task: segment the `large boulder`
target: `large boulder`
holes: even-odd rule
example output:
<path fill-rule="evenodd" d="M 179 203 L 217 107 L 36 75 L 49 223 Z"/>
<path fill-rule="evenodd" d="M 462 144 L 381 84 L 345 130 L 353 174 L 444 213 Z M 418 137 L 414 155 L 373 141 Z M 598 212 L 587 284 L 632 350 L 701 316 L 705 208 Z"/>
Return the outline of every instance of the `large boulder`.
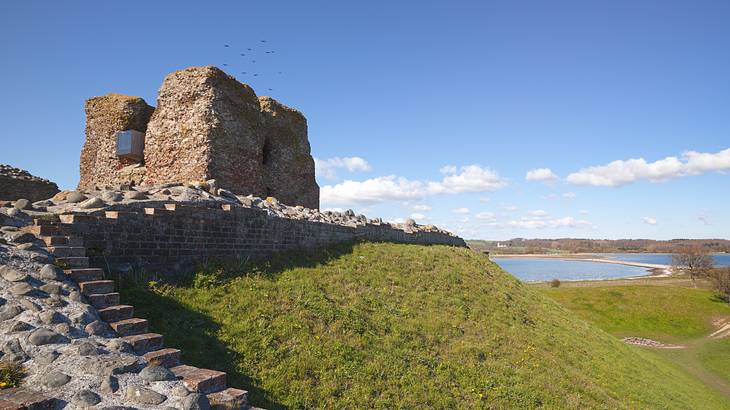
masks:
<path fill-rule="evenodd" d="M 0 200 L 14 201 L 20 199 L 25 199 L 31 202 L 34 202 L 49 198 L 59 192 L 58 186 L 54 183 L 42 178 L 37 177 L 24 170 L 7 165 L 0 164 Z"/>
<path fill-rule="evenodd" d="M 89 190 L 100 187 L 143 182 L 144 172 L 130 176 L 121 174 L 117 170 L 134 165 L 134 161 L 116 156 L 116 133 L 125 130 L 133 130 L 145 132 L 154 109 L 139 97 L 111 93 L 106 95 L 92 98 L 86 101 L 85 109 L 86 113 L 86 138 L 82 151 L 80 161 L 80 180 L 78 186 L 78 190 Z"/>

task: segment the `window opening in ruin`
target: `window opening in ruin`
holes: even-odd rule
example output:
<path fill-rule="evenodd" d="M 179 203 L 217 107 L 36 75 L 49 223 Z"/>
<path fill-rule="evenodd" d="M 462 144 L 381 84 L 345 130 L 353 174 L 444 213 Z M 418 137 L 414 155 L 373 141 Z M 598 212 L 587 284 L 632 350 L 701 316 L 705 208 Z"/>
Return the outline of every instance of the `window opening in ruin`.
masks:
<path fill-rule="evenodd" d="M 271 154 L 272 148 L 270 142 L 266 140 L 263 147 L 262 152 L 262 164 L 266 166 L 269 162 L 271 158 Z"/>

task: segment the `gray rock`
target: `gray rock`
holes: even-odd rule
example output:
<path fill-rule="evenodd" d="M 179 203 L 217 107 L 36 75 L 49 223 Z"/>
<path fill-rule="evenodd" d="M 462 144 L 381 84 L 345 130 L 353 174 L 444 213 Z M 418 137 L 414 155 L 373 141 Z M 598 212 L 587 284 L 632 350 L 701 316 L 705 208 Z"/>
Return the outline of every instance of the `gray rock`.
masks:
<path fill-rule="evenodd" d="M 153 390 L 139 386 L 132 386 L 128 387 L 125 395 L 126 399 L 139 404 L 158 405 L 164 402 L 167 398 L 167 397 Z"/>
<path fill-rule="evenodd" d="M 14 202 L 14 208 L 21 210 L 29 209 L 31 204 L 29 200 L 25 199 L 19 199 Z"/>
<path fill-rule="evenodd" d="M 92 343 L 87 341 L 88 342 L 83 342 L 78 345 L 77 350 L 78 354 L 82 356 L 94 356 L 100 354 L 96 345 Z"/>
<path fill-rule="evenodd" d="M 4 264 L 0 269 L 0 277 L 10 282 L 18 282 L 26 280 L 28 275 L 13 268 Z"/>
<path fill-rule="evenodd" d="M 29 242 L 27 243 L 23 243 L 17 246 L 16 249 L 23 251 L 30 251 L 36 249 L 36 247 L 34 243 Z"/>
<path fill-rule="evenodd" d="M 83 194 L 77 191 L 73 191 L 68 194 L 66 198 L 66 201 L 70 203 L 78 203 L 84 201 L 87 197 Z"/>
<path fill-rule="evenodd" d="M 96 317 L 88 310 L 80 311 L 74 314 L 71 318 L 72 322 L 80 325 L 85 326 L 95 321 L 96 321 Z"/>
<path fill-rule="evenodd" d="M 119 383 L 117 377 L 112 375 L 108 375 L 103 377 L 99 388 L 101 392 L 107 394 L 111 394 L 116 392 L 119 388 Z"/>
<path fill-rule="evenodd" d="M 36 237 L 32 233 L 20 231 L 16 231 L 14 232 L 9 232 L 5 234 L 6 239 L 10 242 L 17 244 L 32 242 L 36 240 Z"/>
<path fill-rule="evenodd" d="M 128 342 L 124 340 L 120 339 L 113 339 L 106 344 L 108 349 L 118 351 L 124 353 L 133 353 L 134 351 L 133 346 Z"/>
<path fill-rule="evenodd" d="M 5 233 L 18 231 L 18 227 L 14 226 L 3 226 L 1 227 L 0 228 L 0 232 Z"/>
<path fill-rule="evenodd" d="M 51 294 L 49 298 L 47 298 L 43 299 L 43 302 L 50 307 L 55 308 L 60 308 L 65 307 L 68 303 L 64 300 L 60 294 Z"/>
<path fill-rule="evenodd" d="M 32 261 L 40 263 L 47 263 L 52 262 L 53 258 L 49 253 L 37 251 L 33 251 L 30 257 Z"/>
<path fill-rule="evenodd" d="M 26 296 L 31 294 L 34 290 L 34 288 L 29 284 L 25 282 L 14 284 L 9 290 L 13 295 L 18 296 Z"/>
<path fill-rule="evenodd" d="M 97 197 L 93 197 L 79 204 L 78 207 L 82 209 L 100 208 L 105 206 L 105 204 L 103 200 Z"/>
<path fill-rule="evenodd" d="M 35 327 L 25 322 L 21 321 L 14 321 L 12 325 L 9 327 L 9 331 L 12 332 L 21 332 L 31 330 Z"/>
<path fill-rule="evenodd" d="M 107 406 L 100 409 L 103 410 L 136 410 L 138 409 L 134 407 L 124 406 Z"/>
<path fill-rule="evenodd" d="M 50 364 L 56 360 L 61 354 L 53 349 L 52 351 L 48 351 L 37 355 L 33 359 L 35 363 L 42 365 L 46 365 Z"/>
<path fill-rule="evenodd" d="M 9 340 L 5 342 L 2 348 L 2 352 L 6 355 L 3 357 L 3 361 L 7 361 L 19 363 L 24 362 L 30 358 L 23 349 L 20 344 L 19 340 L 16 338 Z"/>
<path fill-rule="evenodd" d="M 41 286 L 39 289 L 46 293 L 50 294 L 57 295 L 61 293 L 61 286 L 57 284 L 53 283 L 48 283 L 46 284 Z"/>
<path fill-rule="evenodd" d="M 54 326 L 54 331 L 62 335 L 70 335 L 74 329 L 67 323 L 61 323 Z M 68 340 L 64 338 L 64 339 L 67 343 Z"/>
<path fill-rule="evenodd" d="M 41 307 L 35 303 L 31 301 L 26 299 L 22 299 L 19 303 L 25 310 L 33 311 L 31 312 L 37 312 L 41 311 Z"/>
<path fill-rule="evenodd" d="M 15 217 L 21 214 L 21 210 L 20 210 L 16 208 L 11 208 L 7 210 L 6 213 L 9 217 Z"/>
<path fill-rule="evenodd" d="M 182 408 L 185 410 L 210 410 L 211 406 L 208 399 L 205 395 L 198 393 L 194 393 L 189 395 L 184 399 Z"/>
<path fill-rule="evenodd" d="M 124 193 L 124 198 L 128 200 L 142 200 L 147 199 L 147 195 L 145 193 L 137 191 L 128 191 Z"/>
<path fill-rule="evenodd" d="M 104 364 L 105 366 L 104 370 L 104 374 L 114 374 L 135 373 L 140 371 L 140 369 L 144 367 L 144 363 L 142 359 L 138 357 L 123 357 L 116 359 L 110 360 L 106 360 Z"/>
<path fill-rule="evenodd" d="M 0 321 L 3 321 L 11 319 L 23 312 L 23 308 L 17 305 L 5 305 L 0 312 Z"/>
<path fill-rule="evenodd" d="M 71 377 L 59 371 L 54 370 L 47 374 L 46 375 L 43 380 L 43 384 L 50 388 L 55 388 L 60 387 L 68 383 L 71 379 Z"/>
<path fill-rule="evenodd" d="M 62 323 L 66 321 L 65 316 L 53 310 L 46 310 L 39 313 L 39 318 L 41 322 L 47 325 Z"/>
<path fill-rule="evenodd" d="M 29 342 L 37 346 L 49 344 L 55 344 L 67 342 L 67 339 L 63 336 L 49 329 L 45 328 L 40 328 L 31 333 L 29 337 Z"/>
<path fill-rule="evenodd" d="M 152 365 L 146 367 L 140 371 L 139 375 L 141 379 L 148 382 L 161 381 L 168 381 L 176 379 L 175 375 L 170 370 L 165 367 L 161 366 L 156 366 Z"/>
<path fill-rule="evenodd" d="M 113 191 L 104 191 L 101 197 L 104 201 L 109 202 L 116 202 L 120 201 L 123 197 L 120 193 Z"/>
<path fill-rule="evenodd" d="M 39 273 L 41 279 L 46 280 L 50 280 L 61 281 L 65 279 L 65 275 L 62 269 L 56 265 L 50 264 L 45 264 L 41 269 Z"/>
<path fill-rule="evenodd" d="M 97 394 L 90 390 L 85 389 L 80 391 L 72 398 L 71 403 L 82 407 L 93 406 L 101 402 L 101 397 Z"/>
<path fill-rule="evenodd" d="M 182 384 L 178 384 L 171 390 L 171 394 L 174 396 L 179 397 L 187 397 L 190 393 L 190 391 Z"/>
<path fill-rule="evenodd" d="M 95 320 L 84 327 L 85 332 L 91 335 L 101 336 L 105 334 L 110 331 L 110 327 L 105 323 L 99 320 Z"/>
<path fill-rule="evenodd" d="M 82 300 L 82 296 L 80 292 L 76 291 L 72 291 L 69 295 L 69 300 L 76 302 L 81 302 Z"/>

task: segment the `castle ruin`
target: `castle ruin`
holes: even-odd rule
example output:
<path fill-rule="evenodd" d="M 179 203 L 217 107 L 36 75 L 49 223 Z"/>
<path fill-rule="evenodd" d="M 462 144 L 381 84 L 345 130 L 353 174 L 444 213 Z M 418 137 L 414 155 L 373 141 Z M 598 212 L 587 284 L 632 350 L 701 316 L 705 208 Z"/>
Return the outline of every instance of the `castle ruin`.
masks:
<path fill-rule="evenodd" d="M 88 190 L 123 184 L 152 184 L 200 182 L 215 179 L 216 185 L 237 194 L 276 198 L 286 204 L 319 209 L 319 188 L 315 180 L 314 162 L 310 152 L 306 119 L 300 112 L 285 106 L 270 97 L 257 97 L 253 89 L 213 66 L 188 68 L 168 74 L 158 93 L 157 107 L 151 107 L 142 98 L 113 94 L 91 98 L 86 103 L 86 139 L 81 156 L 79 189 Z M 138 138 L 142 152 L 132 156 L 119 151 L 122 138 Z"/>

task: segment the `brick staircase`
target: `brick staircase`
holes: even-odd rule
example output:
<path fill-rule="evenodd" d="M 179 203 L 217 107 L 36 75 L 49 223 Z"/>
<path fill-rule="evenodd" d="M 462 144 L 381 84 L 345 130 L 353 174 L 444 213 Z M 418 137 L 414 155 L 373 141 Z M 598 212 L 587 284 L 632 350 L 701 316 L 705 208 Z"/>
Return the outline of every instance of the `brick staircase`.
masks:
<path fill-rule="evenodd" d="M 45 242 L 50 252 L 54 255 L 56 264 L 64 268 L 66 275 L 77 283 L 82 293 L 98 311 L 102 320 L 106 321 L 118 335 L 132 345 L 136 353 L 142 355 L 146 361 L 158 363 L 169 368 L 184 384 L 190 391 L 202 393 L 206 395 L 214 409 L 243 409 L 250 408 L 247 403 L 247 391 L 226 387 L 226 373 L 214 370 L 198 368 L 180 363 L 181 351 L 173 348 L 164 348 L 163 335 L 149 332 L 147 320 L 134 317 L 134 306 L 120 304 L 120 294 L 115 291 L 114 281 L 105 279 L 105 270 L 90 267 L 83 238 L 71 236 L 64 221 L 73 223 L 73 218 L 80 215 L 71 215 L 72 218 L 65 218 L 63 214 L 59 222 L 34 219 L 34 224 L 23 229 L 34 234 Z"/>

